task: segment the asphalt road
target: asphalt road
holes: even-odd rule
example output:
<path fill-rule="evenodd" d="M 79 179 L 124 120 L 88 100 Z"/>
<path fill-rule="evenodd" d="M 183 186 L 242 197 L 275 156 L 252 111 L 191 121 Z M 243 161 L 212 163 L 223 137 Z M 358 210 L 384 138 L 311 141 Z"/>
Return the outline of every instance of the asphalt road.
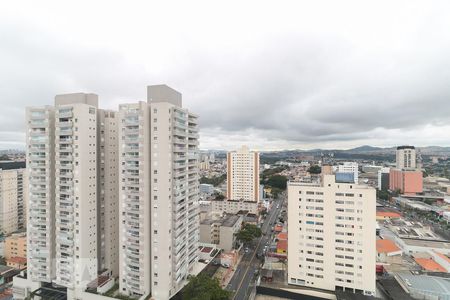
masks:
<path fill-rule="evenodd" d="M 282 208 L 282 204 L 285 199 L 284 193 L 279 199 L 275 200 L 271 210 L 269 211 L 261 228 L 262 232 L 262 237 L 253 242 L 249 252 L 244 254 L 241 261 L 237 267 L 235 272 L 226 290 L 235 291 L 234 300 L 243 300 L 248 298 L 250 291 L 250 285 L 255 278 L 255 271 L 260 269 L 261 260 L 256 257 L 256 253 L 262 253 L 265 245 L 266 246 L 271 238 L 271 229 L 279 216 Z"/>

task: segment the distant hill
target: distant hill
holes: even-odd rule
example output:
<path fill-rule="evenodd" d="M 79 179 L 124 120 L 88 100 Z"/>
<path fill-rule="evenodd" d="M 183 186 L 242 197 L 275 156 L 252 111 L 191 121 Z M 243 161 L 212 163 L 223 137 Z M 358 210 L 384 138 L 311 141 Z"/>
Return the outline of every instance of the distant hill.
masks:
<path fill-rule="evenodd" d="M 367 152 L 382 151 L 386 151 L 386 149 L 394 149 L 392 148 L 385 148 L 375 147 L 367 145 L 363 145 L 363 146 L 358 147 L 346 150 L 346 152 Z"/>

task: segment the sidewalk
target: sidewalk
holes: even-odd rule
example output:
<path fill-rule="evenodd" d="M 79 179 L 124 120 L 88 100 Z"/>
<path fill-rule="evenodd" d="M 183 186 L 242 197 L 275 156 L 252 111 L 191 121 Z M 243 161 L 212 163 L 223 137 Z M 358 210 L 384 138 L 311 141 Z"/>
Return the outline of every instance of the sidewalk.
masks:
<path fill-rule="evenodd" d="M 233 267 L 231 267 L 228 269 L 229 271 L 222 280 L 222 284 L 221 282 L 222 288 L 228 287 L 226 286 L 228 285 L 235 274 L 237 269 L 237 265 L 238 267 L 243 257 L 243 255 L 238 252 L 238 259 L 236 263 Z"/>

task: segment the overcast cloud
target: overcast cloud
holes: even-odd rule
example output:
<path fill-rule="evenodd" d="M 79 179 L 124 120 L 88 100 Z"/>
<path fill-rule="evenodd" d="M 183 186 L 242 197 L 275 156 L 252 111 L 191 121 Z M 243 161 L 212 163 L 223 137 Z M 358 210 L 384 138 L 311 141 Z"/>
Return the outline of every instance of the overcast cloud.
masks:
<path fill-rule="evenodd" d="M 348 148 L 365 144 L 388 146 L 403 144 L 449 146 L 450 135 L 450 1 L 192 1 L 151 3 L 147 1 L 72 1 L 4 1 L 0 7 L 0 148 L 24 148 L 25 106 L 52 104 L 54 95 L 71 92 L 93 92 L 99 94 L 101 107 L 116 109 L 119 103 L 145 100 L 145 85 L 165 83 L 183 93 L 183 104 L 201 117 L 201 149 L 232 149 L 244 143 L 258 149 Z"/>

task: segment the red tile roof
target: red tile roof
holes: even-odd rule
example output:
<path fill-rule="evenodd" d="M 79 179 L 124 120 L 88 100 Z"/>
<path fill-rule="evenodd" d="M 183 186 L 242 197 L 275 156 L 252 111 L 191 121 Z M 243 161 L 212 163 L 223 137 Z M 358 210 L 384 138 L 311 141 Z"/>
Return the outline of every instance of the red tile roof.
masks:
<path fill-rule="evenodd" d="M 286 251 L 287 249 L 287 240 L 279 240 L 277 243 L 277 250 L 281 250 Z"/>
<path fill-rule="evenodd" d="M 15 263 L 23 265 L 27 263 L 27 259 L 23 257 L 12 257 L 6 261 L 8 262 Z"/>
<path fill-rule="evenodd" d="M 447 270 L 439 264 L 433 260 L 432 259 L 424 258 L 415 258 L 416 263 L 418 263 L 424 270 L 438 272 L 447 272 Z"/>
<path fill-rule="evenodd" d="M 277 237 L 278 240 L 287 240 L 288 237 L 287 232 L 282 232 L 278 234 Z"/>
<path fill-rule="evenodd" d="M 396 252 L 401 250 L 394 242 L 388 239 L 379 239 L 381 240 L 377 240 L 376 243 L 377 253 L 389 253 Z"/>
<path fill-rule="evenodd" d="M 396 218 L 400 218 L 401 216 L 401 214 L 394 212 L 381 211 L 377 211 L 376 214 L 376 216 L 381 217 Z"/>

